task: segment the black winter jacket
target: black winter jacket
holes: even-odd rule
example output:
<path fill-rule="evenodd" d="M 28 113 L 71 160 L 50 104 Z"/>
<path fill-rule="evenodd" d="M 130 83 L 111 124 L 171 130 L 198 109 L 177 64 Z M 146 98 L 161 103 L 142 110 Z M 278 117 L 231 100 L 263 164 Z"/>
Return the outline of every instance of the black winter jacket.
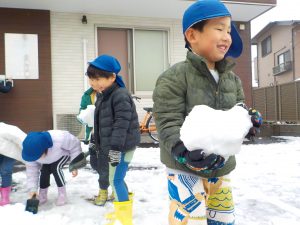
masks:
<path fill-rule="evenodd" d="M 121 88 L 115 83 L 102 93 L 98 93 L 97 97 L 94 121 L 94 134 L 96 146 L 104 153 L 107 154 L 109 150 L 115 150 L 119 151 L 124 152 L 135 149 L 140 142 L 140 134 L 138 117 L 135 105 L 132 98 L 130 94 L 126 88 Z"/>

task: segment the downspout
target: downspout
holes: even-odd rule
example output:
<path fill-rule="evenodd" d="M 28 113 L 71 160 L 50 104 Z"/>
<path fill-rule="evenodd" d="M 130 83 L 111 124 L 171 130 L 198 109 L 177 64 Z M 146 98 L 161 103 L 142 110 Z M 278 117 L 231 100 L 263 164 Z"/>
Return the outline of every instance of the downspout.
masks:
<path fill-rule="evenodd" d="M 291 33 L 292 31 L 292 59 L 293 67 L 292 65 L 293 69 L 293 81 L 295 81 L 295 55 L 294 51 L 295 49 L 294 38 L 294 34 L 295 26 L 293 26 Z"/>
<path fill-rule="evenodd" d="M 87 69 L 87 39 L 84 38 L 82 41 L 83 45 L 82 48 L 83 46 L 83 73 L 84 77 L 83 75 L 84 91 L 85 91 L 89 88 L 87 80 L 87 76 L 86 78 L 85 73 Z"/>
<path fill-rule="evenodd" d="M 257 79 L 258 89 L 260 86 L 260 79 L 259 64 L 259 54 L 258 50 L 259 52 L 259 47 L 257 43 L 256 45 L 256 67 Z"/>

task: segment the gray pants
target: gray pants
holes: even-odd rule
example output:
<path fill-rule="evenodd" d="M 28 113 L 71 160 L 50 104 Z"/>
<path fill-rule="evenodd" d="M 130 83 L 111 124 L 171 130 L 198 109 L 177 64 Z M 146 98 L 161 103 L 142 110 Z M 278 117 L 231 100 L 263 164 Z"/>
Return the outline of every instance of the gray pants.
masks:
<path fill-rule="evenodd" d="M 98 180 L 99 184 L 99 188 L 104 190 L 108 189 L 109 185 L 109 170 L 108 155 L 105 154 L 101 152 L 97 151 L 98 152 L 91 153 L 90 157 L 90 161 L 91 167 L 95 170 L 96 170 L 99 175 L 99 179 Z"/>

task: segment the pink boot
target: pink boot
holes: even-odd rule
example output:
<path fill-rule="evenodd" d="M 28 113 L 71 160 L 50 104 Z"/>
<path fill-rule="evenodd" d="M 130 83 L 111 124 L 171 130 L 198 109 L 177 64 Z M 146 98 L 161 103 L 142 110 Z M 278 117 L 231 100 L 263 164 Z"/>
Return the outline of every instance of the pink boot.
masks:
<path fill-rule="evenodd" d="M 48 199 L 47 196 L 48 192 L 48 188 L 43 189 L 41 188 L 40 187 L 38 199 L 39 199 L 39 204 L 41 205 L 46 203 Z"/>
<path fill-rule="evenodd" d="M 10 204 L 10 200 L 9 198 L 11 190 L 11 186 L 3 188 L 0 189 L 0 190 L 2 198 L 0 202 L 0 206 L 4 206 L 5 205 Z"/>
<path fill-rule="evenodd" d="M 61 186 L 63 187 L 58 187 L 58 197 L 56 203 L 57 206 L 61 206 L 66 204 L 67 203 L 67 199 L 66 190 L 65 186 Z"/>

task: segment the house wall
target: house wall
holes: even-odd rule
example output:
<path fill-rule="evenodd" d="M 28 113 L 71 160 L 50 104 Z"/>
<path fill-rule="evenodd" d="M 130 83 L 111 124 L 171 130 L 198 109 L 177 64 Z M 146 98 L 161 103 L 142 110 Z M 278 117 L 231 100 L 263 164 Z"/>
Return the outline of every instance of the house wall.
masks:
<path fill-rule="evenodd" d="M 276 4 L 277 2 L 277 0 L 231 0 L 229 1 L 227 2 L 229 2 L 248 3 L 248 4 L 250 3 L 254 3 L 269 4 Z M 226 2 L 226 1 L 222 1 L 225 2 Z"/>
<path fill-rule="evenodd" d="M 0 32 L 25 33 L 37 33 L 39 40 L 39 62 L 40 80 L 15 80 L 15 87 L 10 93 L 0 96 L 1 107 L 0 114 L 0 120 L 8 123 L 15 124 L 25 131 L 36 130 L 42 130 L 62 128 L 57 126 L 62 121 L 57 119 L 60 114 L 74 115 L 78 113 L 81 97 L 85 89 L 84 72 L 85 72 L 86 62 L 92 59 L 97 55 L 96 36 L 95 30 L 98 25 L 110 27 L 164 29 L 169 31 L 169 61 L 171 65 L 185 59 L 186 53 L 182 32 L 181 24 L 181 20 L 149 18 L 123 17 L 96 15 L 86 14 L 88 20 L 88 24 L 81 24 L 82 13 L 66 13 L 52 12 L 41 10 L 34 10 L 12 9 L 0 8 L 1 12 L 0 17 Z M 250 23 L 245 23 L 246 27 L 245 30 L 240 30 L 240 34 L 244 40 L 244 50 L 242 56 L 236 60 L 237 64 L 235 70 L 236 74 L 240 76 L 243 82 L 248 104 L 251 102 L 251 69 L 250 44 Z M 143 101 L 137 103 L 138 112 L 141 120 L 144 114 L 143 107 L 152 106 L 152 100 L 150 95 L 141 96 Z M 0 49 L 0 74 L 5 74 L 4 34 L 2 35 Z M 73 118 L 65 123 L 79 123 Z"/>
<path fill-rule="evenodd" d="M 52 129 L 52 96 L 51 73 L 51 51 L 50 28 L 50 12 L 46 10 L 28 10 L 20 9 L 0 8 L 0 74 L 5 74 L 9 76 L 14 74 L 6 74 L 5 67 L 5 46 L 4 33 L 38 34 L 38 51 L 39 73 L 39 79 L 15 79 L 13 89 L 7 94 L 0 93 L 0 122 L 12 124 L 17 126 L 25 132 L 32 131 L 36 131 Z"/>
<path fill-rule="evenodd" d="M 294 78 L 295 80 L 300 79 L 300 26 L 298 26 L 294 28 L 294 33 L 293 31 L 294 37 L 294 63 Z"/>
<path fill-rule="evenodd" d="M 97 56 L 96 35 L 95 30 L 97 26 L 130 28 L 162 28 L 169 31 L 169 59 L 171 65 L 177 62 L 185 59 L 186 52 L 184 45 L 181 27 L 181 20 L 145 18 L 107 16 L 86 14 L 88 23 L 82 25 L 81 20 L 83 14 L 51 12 L 52 67 L 53 89 L 53 104 L 54 126 L 56 128 L 56 114 L 77 114 L 78 112 L 81 97 L 85 89 L 84 80 L 84 75 L 86 63 L 84 53 L 84 42 L 86 42 L 86 60 L 89 61 Z M 152 106 L 152 101 L 151 96 L 141 96 L 143 101 L 137 102 L 138 111 L 141 119 L 144 114 L 143 107 Z"/>
<path fill-rule="evenodd" d="M 291 58 L 292 56 L 292 47 L 291 26 L 274 26 L 259 38 L 258 43 L 258 71 L 259 87 L 263 87 L 276 85 L 292 81 L 293 79 L 293 72 L 291 71 L 286 72 L 273 76 L 273 67 L 277 66 L 277 56 L 289 50 L 291 51 Z M 271 35 L 272 48 L 272 52 L 262 58 L 262 44 L 261 46 L 262 41 Z"/>
<path fill-rule="evenodd" d="M 181 20 L 169 19 L 146 18 L 128 17 L 106 16 L 102 15 L 86 14 L 88 23 L 82 25 L 81 20 L 83 14 L 51 12 L 52 69 L 53 87 L 53 104 L 54 126 L 56 128 L 56 114 L 77 114 L 82 94 L 85 90 L 84 79 L 85 64 L 83 50 L 83 42 L 86 41 L 86 60 L 88 61 L 97 56 L 96 35 L 95 30 L 97 26 L 129 28 L 162 28 L 169 31 L 169 55 L 170 65 L 185 59 L 186 51 L 183 38 L 181 24 Z M 245 92 L 247 96 L 247 103 L 251 105 L 251 68 L 250 45 L 250 24 L 246 22 L 246 29 L 240 32 L 244 42 L 244 48 L 243 55 L 237 61 L 237 66 L 235 71 L 241 78 L 243 82 Z M 142 108 L 148 106 L 152 106 L 152 102 L 151 95 L 145 95 L 140 102 L 136 102 L 140 119 L 143 119 L 144 112 Z"/>
<path fill-rule="evenodd" d="M 234 68 L 234 72 L 239 76 L 242 82 L 243 87 L 245 95 L 245 103 L 249 106 L 253 105 L 252 104 L 252 78 L 251 57 L 251 53 L 250 32 L 251 34 L 250 22 L 247 23 L 243 22 L 235 22 L 236 26 L 241 37 L 243 41 L 243 51 L 240 57 L 234 60 L 236 64 L 236 67 Z M 245 29 L 243 30 L 239 29 L 240 25 L 241 24 L 245 25 Z"/>

